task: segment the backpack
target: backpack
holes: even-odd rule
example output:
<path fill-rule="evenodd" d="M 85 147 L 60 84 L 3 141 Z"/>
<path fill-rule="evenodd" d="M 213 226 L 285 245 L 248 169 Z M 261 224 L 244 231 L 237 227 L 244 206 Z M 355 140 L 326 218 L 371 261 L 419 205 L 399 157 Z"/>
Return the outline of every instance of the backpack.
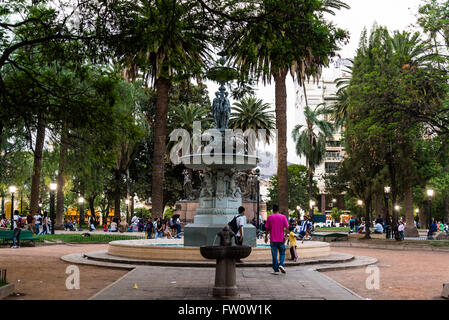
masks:
<path fill-rule="evenodd" d="M 18 222 L 19 222 L 20 228 L 24 228 L 25 226 L 25 222 L 20 216 Z"/>
<path fill-rule="evenodd" d="M 231 230 L 235 233 L 237 233 L 239 228 L 238 227 L 237 222 L 237 218 L 241 217 L 242 215 L 239 214 L 235 216 L 228 224 Z"/>

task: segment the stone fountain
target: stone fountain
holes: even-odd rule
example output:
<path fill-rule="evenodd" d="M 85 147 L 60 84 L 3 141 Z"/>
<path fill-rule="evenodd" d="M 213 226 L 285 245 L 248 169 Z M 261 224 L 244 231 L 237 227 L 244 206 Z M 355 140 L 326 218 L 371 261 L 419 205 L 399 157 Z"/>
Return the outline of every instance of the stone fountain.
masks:
<path fill-rule="evenodd" d="M 215 285 L 213 289 L 213 295 L 219 297 L 232 296 L 236 296 L 238 292 L 236 284 L 236 272 L 235 267 L 236 259 L 242 259 L 248 257 L 251 252 L 251 247 L 243 245 L 241 246 L 232 246 L 232 239 L 235 238 L 235 234 L 230 230 L 228 226 L 225 226 L 222 231 L 217 234 L 220 238 L 220 246 L 201 246 L 200 249 L 201 255 L 207 259 L 215 259 L 216 261 Z"/>
<path fill-rule="evenodd" d="M 212 111 L 216 128 L 202 134 L 202 141 L 209 141 L 209 145 L 205 146 L 202 152 L 194 153 L 182 157 L 181 160 L 186 167 L 202 171 L 203 183 L 199 197 L 199 205 L 193 223 L 184 227 L 184 246 L 199 247 L 205 245 L 213 245 L 216 239 L 217 233 L 227 225 L 238 212 L 238 208 L 242 205 L 242 194 L 237 181 L 239 172 L 256 168 L 258 160 L 256 156 L 248 154 L 250 149 L 246 146 L 243 137 L 233 134 L 232 130 L 228 129 L 228 125 L 231 109 L 224 82 L 222 82 L 212 105 Z M 252 247 L 256 247 L 256 228 L 248 223 L 244 228 L 244 244 Z"/>

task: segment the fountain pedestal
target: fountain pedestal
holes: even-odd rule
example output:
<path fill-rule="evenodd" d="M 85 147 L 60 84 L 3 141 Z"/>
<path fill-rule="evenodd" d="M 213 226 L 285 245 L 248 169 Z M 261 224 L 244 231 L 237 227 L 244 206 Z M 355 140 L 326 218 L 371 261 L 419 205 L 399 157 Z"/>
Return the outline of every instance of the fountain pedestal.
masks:
<path fill-rule="evenodd" d="M 236 296 L 238 293 L 236 282 L 236 259 L 242 259 L 248 257 L 250 254 L 252 249 L 248 246 L 232 246 L 232 238 L 236 236 L 230 231 L 228 227 L 226 227 L 216 235 L 220 237 L 220 246 L 201 246 L 200 251 L 202 256 L 207 259 L 216 259 L 215 285 L 213 289 L 213 295 L 219 297 L 232 296 Z"/>

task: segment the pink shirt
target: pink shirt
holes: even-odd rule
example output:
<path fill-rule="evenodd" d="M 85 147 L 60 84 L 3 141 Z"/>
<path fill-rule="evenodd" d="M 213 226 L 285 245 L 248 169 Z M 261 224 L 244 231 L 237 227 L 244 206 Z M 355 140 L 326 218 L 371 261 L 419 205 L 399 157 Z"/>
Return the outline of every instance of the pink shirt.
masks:
<path fill-rule="evenodd" d="M 266 223 L 265 227 L 270 230 L 270 242 L 284 242 L 284 227 L 288 227 L 288 223 L 287 219 L 284 215 L 277 213 L 269 216 Z"/>

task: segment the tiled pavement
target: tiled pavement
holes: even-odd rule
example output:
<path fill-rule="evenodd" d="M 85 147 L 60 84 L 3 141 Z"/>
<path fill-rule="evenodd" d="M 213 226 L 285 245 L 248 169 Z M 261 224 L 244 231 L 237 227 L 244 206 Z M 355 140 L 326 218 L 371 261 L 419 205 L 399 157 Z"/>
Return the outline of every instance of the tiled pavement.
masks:
<path fill-rule="evenodd" d="M 90 298 L 94 300 L 114 300 L 118 299 L 131 300 L 208 300 L 215 299 L 212 295 L 212 289 L 214 285 L 215 268 L 186 268 L 142 266 L 135 268 L 123 277 Z M 357 300 L 362 298 L 324 275 L 307 266 L 299 266 L 297 267 L 289 267 L 286 274 L 272 275 L 270 268 L 237 268 L 236 272 L 239 295 L 236 299 L 245 300 Z M 137 284 L 137 289 L 133 287 Z"/>

